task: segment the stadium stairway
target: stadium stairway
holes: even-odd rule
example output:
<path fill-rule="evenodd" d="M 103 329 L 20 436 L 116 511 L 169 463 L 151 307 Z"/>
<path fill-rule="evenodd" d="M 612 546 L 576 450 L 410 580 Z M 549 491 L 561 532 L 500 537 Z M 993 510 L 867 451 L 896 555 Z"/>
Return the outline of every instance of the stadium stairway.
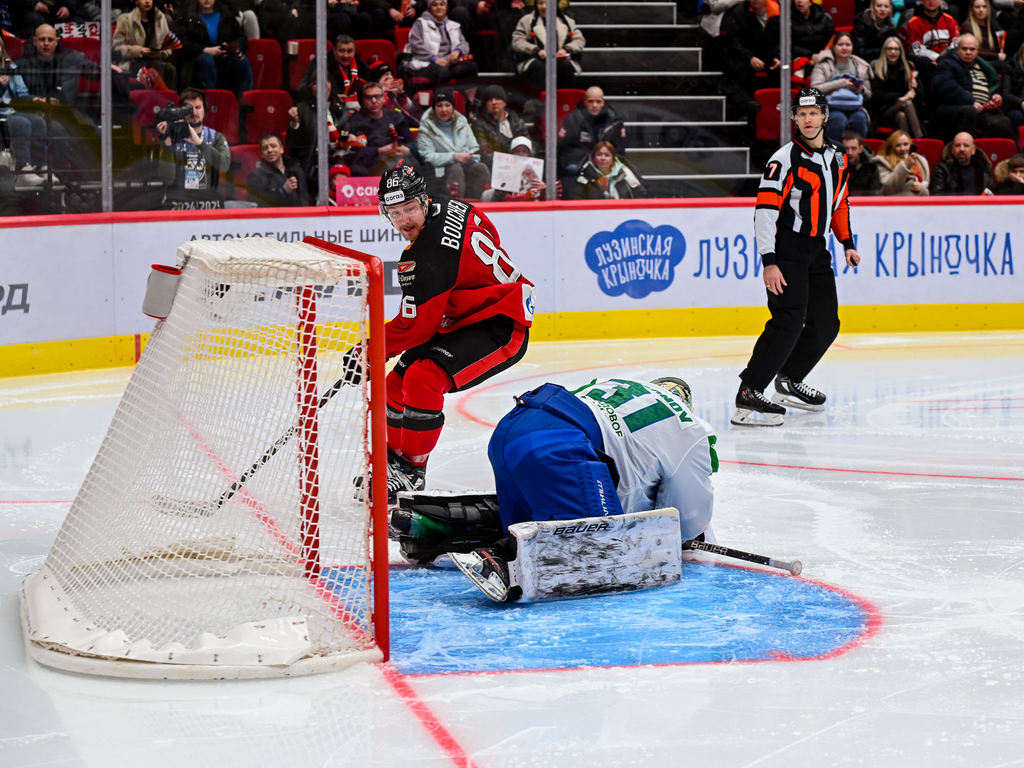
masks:
<path fill-rule="evenodd" d="M 625 155 L 641 174 L 651 197 L 711 197 L 755 194 L 760 170 L 752 165 L 751 148 L 753 129 L 745 120 L 727 120 L 725 96 L 719 93 L 725 74 L 705 66 L 707 39 L 696 23 L 681 23 L 676 1 L 636 0 L 605 2 L 598 0 L 573 0 L 571 13 L 587 39 L 582 71 L 575 87 L 601 86 L 608 101 L 626 122 L 630 145 Z M 511 73 L 481 73 L 481 80 L 513 86 L 515 78 Z"/>
<path fill-rule="evenodd" d="M 625 120 L 631 141 L 627 157 L 639 170 L 652 197 L 696 197 L 750 194 L 759 176 L 751 166 L 750 143 L 751 130 L 746 121 L 727 120 L 725 97 L 718 94 L 718 84 L 725 75 L 706 66 L 699 25 L 680 22 L 677 3 L 654 0 L 607 2 L 575 0 L 571 12 L 588 41 L 577 87 L 602 86 L 607 100 Z"/>

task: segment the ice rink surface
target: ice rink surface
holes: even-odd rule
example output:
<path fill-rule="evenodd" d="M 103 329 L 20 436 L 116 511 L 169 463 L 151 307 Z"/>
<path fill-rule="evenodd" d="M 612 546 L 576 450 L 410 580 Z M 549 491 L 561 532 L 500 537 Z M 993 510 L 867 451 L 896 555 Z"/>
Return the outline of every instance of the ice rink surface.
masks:
<path fill-rule="evenodd" d="M 512 396 L 548 380 L 572 386 L 606 374 L 637 378 L 679 374 L 693 386 L 696 412 L 715 426 L 722 465 L 716 480 L 715 532 L 724 545 L 804 562 L 804 576 L 860 598 L 878 610 L 874 631 L 839 654 L 815 661 L 771 661 L 464 674 L 403 675 L 393 667 L 358 666 L 341 673 L 288 680 L 169 684 L 90 678 L 52 671 L 27 660 L 20 629 L 18 588 L 23 575 L 39 567 L 94 456 L 131 371 L 123 369 L 0 380 L 0 766 L 311 768 L 319 766 L 709 766 L 731 768 L 786 766 L 898 766 L 994 768 L 1024 764 L 1024 333 L 842 336 L 808 381 L 830 398 L 825 414 L 790 413 L 781 429 L 744 429 L 728 425 L 738 378 L 754 341 L 748 338 L 644 340 L 534 344 L 520 365 L 473 391 L 448 397 L 446 429 L 428 470 L 429 487 L 478 488 L 492 485 L 485 449 L 491 425 L 512 406 Z"/>

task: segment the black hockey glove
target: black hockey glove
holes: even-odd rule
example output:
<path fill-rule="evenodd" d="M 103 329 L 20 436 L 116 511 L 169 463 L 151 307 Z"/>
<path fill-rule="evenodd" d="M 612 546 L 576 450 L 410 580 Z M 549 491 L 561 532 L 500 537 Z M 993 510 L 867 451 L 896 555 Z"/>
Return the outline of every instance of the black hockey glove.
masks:
<path fill-rule="evenodd" d="M 348 350 L 343 357 L 343 379 L 345 384 L 356 386 L 361 385 L 364 374 L 364 366 L 361 346 L 357 345 Z"/>

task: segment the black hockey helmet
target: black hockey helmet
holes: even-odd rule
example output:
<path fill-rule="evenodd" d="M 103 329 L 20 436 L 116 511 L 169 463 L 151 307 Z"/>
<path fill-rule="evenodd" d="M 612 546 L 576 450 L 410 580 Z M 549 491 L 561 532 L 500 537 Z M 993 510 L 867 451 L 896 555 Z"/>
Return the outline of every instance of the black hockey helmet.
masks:
<path fill-rule="evenodd" d="M 657 385 L 675 395 L 684 403 L 688 410 L 692 410 L 692 399 L 690 386 L 685 381 L 680 378 L 672 376 L 664 376 L 653 379 L 651 383 Z"/>
<path fill-rule="evenodd" d="M 417 199 L 424 207 L 425 214 L 429 208 L 429 200 L 425 179 L 410 165 L 401 165 L 382 174 L 378 191 L 379 210 L 382 217 L 390 223 L 390 219 L 386 207 Z"/>
<path fill-rule="evenodd" d="M 819 90 L 812 88 L 806 88 L 799 91 L 799 93 L 793 98 L 791 108 L 791 116 L 794 121 L 799 107 L 806 107 L 815 106 L 822 110 L 824 118 L 823 122 L 823 126 L 828 123 L 830 113 L 826 97 Z"/>

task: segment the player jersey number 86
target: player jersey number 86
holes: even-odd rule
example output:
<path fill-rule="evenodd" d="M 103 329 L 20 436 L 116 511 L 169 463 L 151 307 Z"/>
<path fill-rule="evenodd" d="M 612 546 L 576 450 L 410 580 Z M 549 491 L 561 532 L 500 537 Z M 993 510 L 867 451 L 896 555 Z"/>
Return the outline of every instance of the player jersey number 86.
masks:
<path fill-rule="evenodd" d="M 477 230 L 471 235 L 471 246 L 473 251 L 484 264 L 491 267 L 495 278 L 501 284 L 509 283 L 517 281 L 521 275 L 520 271 L 501 248 L 496 246 L 493 242 L 484 232 Z M 507 270 L 502 266 L 503 261 L 507 266 Z"/>

